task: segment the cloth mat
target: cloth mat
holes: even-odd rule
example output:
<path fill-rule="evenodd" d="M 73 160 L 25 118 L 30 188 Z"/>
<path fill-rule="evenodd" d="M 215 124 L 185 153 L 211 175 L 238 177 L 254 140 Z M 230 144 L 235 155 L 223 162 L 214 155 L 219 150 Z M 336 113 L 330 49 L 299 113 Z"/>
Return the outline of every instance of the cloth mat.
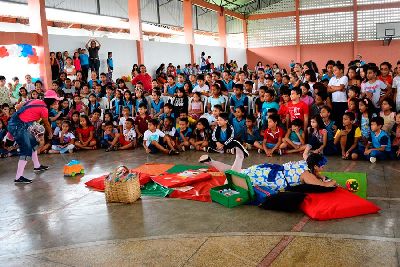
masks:
<path fill-rule="evenodd" d="M 136 172 L 145 173 L 151 175 L 160 175 L 166 172 L 175 166 L 174 164 L 165 164 L 151 163 L 148 163 L 141 165 L 131 170 Z"/>
<path fill-rule="evenodd" d="M 367 198 L 367 177 L 366 173 L 350 172 L 323 172 L 322 174 L 327 177 L 334 180 L 343 187 L 346 188 L 346 181 L 349 179 L 355 179 L 359 183 L 359 187 L 358 191 L 353 193 L 365 199 Z"/>
<path fill-rule="evenodd" d="M 206 166 L 202 165 L 190 165 L 178 164 L 174 166 L 166 171 L 166 172 L 171 174 L 183 172 L 187 170 L 197 170 L 203 168 L 207 168 Z"/>
<path fill-rule="evenodd" d="M 152 181 L 143 186 L 141 189 L 142 196 L 143 195 L 147 196 L 162 197 L 167 197 L 170 193 L 174 191 L 173 189 L 167 188 L 156 183 Z"/>

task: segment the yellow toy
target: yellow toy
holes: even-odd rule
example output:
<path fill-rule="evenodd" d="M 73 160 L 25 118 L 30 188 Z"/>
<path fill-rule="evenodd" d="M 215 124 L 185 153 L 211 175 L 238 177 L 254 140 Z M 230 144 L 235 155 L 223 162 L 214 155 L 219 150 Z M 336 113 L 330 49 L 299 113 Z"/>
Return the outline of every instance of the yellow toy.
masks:
<path fill-rule="evenodd" d="M 73 177 L 78 174 L 84 174 L 84 169 L 82 165 L 81 166 L 80 161 L 76 160 L 71 160 L 68 164 L 64 165 L 64 176 L 71 176 Z"/>

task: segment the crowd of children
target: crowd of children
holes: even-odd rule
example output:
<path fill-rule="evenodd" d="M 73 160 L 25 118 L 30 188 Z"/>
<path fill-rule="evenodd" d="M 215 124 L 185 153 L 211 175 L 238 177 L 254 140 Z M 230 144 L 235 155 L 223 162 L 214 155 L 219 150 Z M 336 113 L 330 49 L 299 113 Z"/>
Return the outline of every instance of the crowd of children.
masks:
<path fill-rule="evenodd" d="M 43 138 L 38 153 L 72 153 L 79 150 L 103 149 L 107 152 L 143 147 L 147 153 L 162 153 L 173 155 L 192 150 L 231 154 L 234 140 L 240 141 L 246 148 L 268 156 L 300 153 L 305 158 L 311 153 L 330 155 L 339 155 L 344 159 L 366 159 L 372 161 L 400 158 L 400 112 L 400 94 L 397 89 L 400 85 L 400 60 L 394 70 L 389 62 L 384 62 L 379 65 L 357 61 L 349 63 L 346 73 L 344 64 L 331 60 L 327 61 L 325 68 L 321 73 L 314 62 L 292 63 L 290 72 L 281 69 L 276 65 L 272 68 L 259 62 L 253 72 L 246 67 L 239 71 L 223 65 L 219 70 L 213 68 L 196 75 L 173 68 L 162 84 L 159 74 L 152 82 L 152 91 L 144 90 L 142 82 L 137 82 L 133 88 L 129 88 L 123 79 L 112 80 L 112 76 L 106 73 L 97 74 L 95 61 L 89 79 L 68 70 L 72 62 L 67 58 L 64 69 L 53 82 L 49 89 L 64 97 L 58 108 L 49 110 L 49 118 L 53 131 L 53 139 Z M 7 122 L 15 110 L 14 104 L 24 103 L 29 100 L 43 97 L 42 82 L 33 83 L 27 74 L 25 84 L 20 84 L 18 79 L 7 85 L 4 77 L 0 75 L 0 98 L 2 106 L 0 117 L 0 156 L 5 157 L 18 155 L 18 149 L 7 129 Z M 99 49 L 100 45 L 91 39 L 91 50 Z M 5 97 L 4 91 L 11 93 Z"/>

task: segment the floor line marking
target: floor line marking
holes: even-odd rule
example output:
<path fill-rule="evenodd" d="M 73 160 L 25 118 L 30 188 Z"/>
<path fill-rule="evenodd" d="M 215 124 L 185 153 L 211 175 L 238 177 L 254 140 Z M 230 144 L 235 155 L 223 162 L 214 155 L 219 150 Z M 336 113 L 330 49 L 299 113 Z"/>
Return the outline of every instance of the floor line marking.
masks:
<path fill-rule="evenodd" d="M 188 234 L 179 234 L 171 235 L 153 236 L 122 239 L 117 239 L 101 241 L 96 241 L 76 244 L 43 249 L 37 250 L 33 250 L 22 253 L 12 253 L 0 255 L 0 259 L 12 258 L 22 256 L 34 255 L 52 252 L 56 252 L 66 250 L 84 248 L 95 246 L 117 244 L 121 244 L 133 242 L 144 241 L 165 240 L 172 239 L 170 240 L 182 238 L 182 239 L 189 238 L 195 239 L 200 238 L 215 237 L 213 238 L 224 237 L 269 236 L 283 236 L 306 237 L 325 238 L 338 239 L 336 240 L 346 239 L 372 241 L 387 242 L 400 243 L 400 238 L 391 237 L 369 236 L 362 235 L 342 234 L 314 233 L 316 232 L 229 232 L 213 233 Z"/>
<path fill-rule="evenodd" d="M 286 234 L 278 243 L 264 258 L 259 264 L 258 266 L 270 266 L 279 256 L 289 245 L 293 240 L 296 237 L 292 235 L 288 236 Z M 304 227 L 310 219 L 308 216 L 303 216 L 301 220 L 292 227 L 291 232 L 301 232 Z"/>

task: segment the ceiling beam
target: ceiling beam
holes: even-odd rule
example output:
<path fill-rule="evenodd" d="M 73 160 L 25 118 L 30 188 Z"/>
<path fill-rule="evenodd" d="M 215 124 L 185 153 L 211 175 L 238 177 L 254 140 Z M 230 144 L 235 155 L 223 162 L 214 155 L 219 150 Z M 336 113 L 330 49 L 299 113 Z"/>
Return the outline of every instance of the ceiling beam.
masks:
<path fill-rule="evenodd" d="M 204 0 L 192 0 L 193 5 L 195 5 L 212 10 L 219 13 L 223 7 L 207 2 Z M 238 19 L 244 20 L 245 19 L 244 15 L 234 11 L 227 9 L 225 9 L 225 14 L 229 16 L 234 17 Z"/>

